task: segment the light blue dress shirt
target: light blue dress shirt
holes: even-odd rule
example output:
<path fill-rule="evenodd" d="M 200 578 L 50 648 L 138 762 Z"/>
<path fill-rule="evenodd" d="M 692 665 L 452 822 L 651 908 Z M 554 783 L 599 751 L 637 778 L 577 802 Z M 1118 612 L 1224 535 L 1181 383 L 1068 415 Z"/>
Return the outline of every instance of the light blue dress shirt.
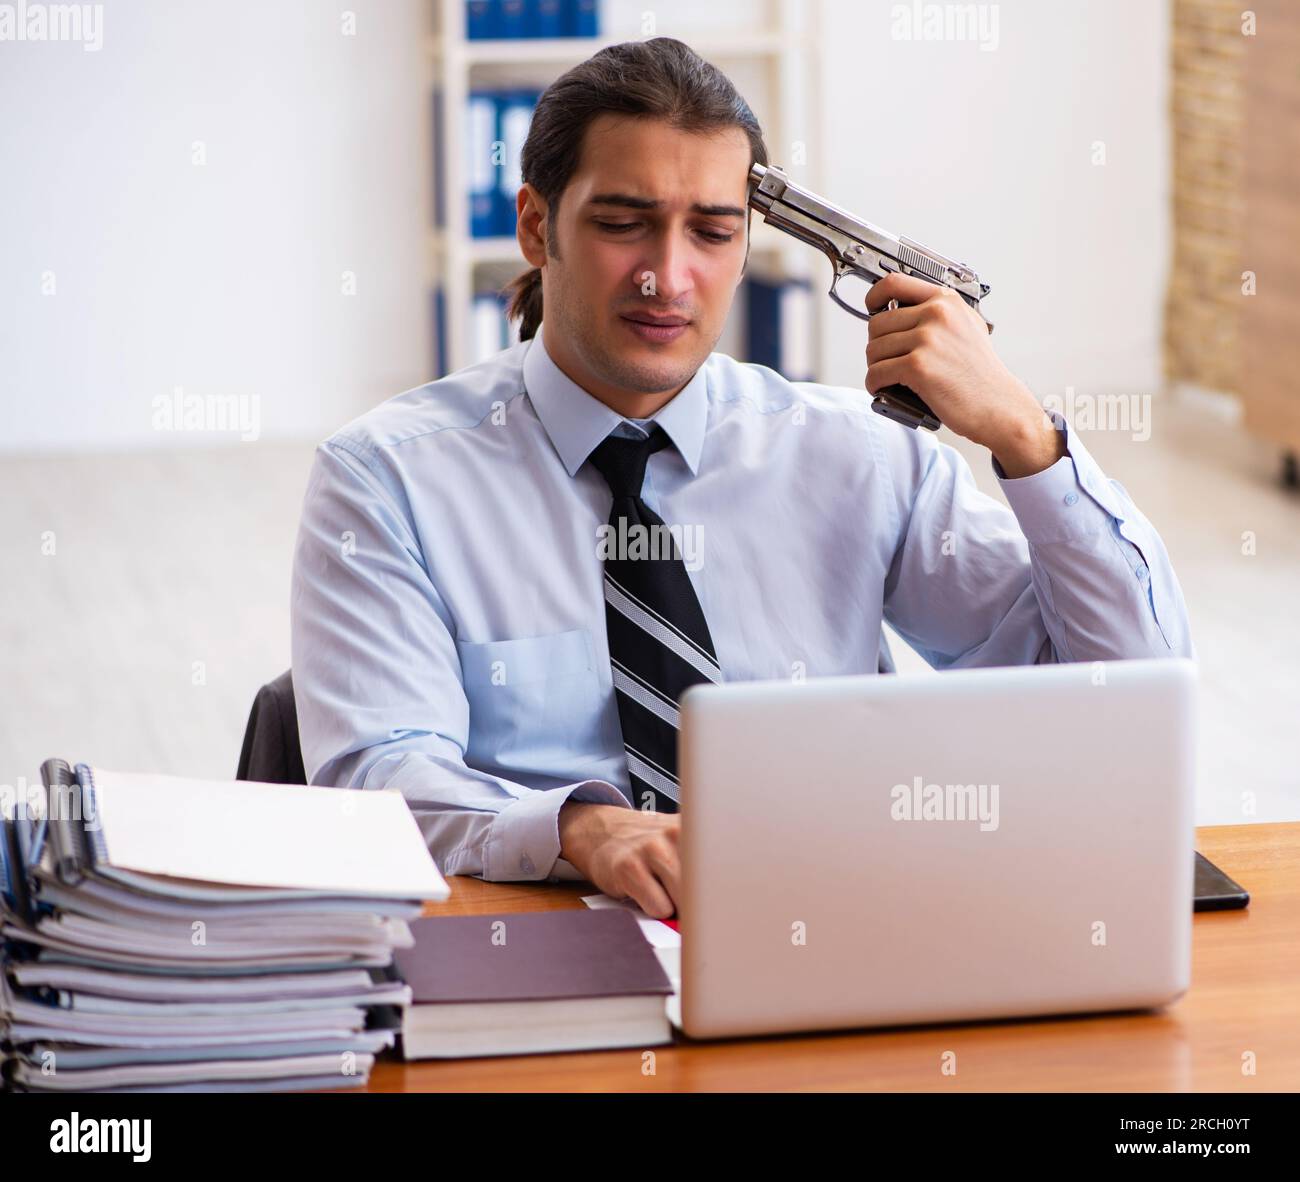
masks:
<path fill-rule="evenodd" d="M 310 783 L 402 791 L 442 872 L 509 881 L 579 877 L 559 855 L 558 811 L 566 799 L 628 806 L 629 784 L 608 657 L 598 530 L 608 519 L 612 494 L 586 458 L 610 432 L 639 430 L 571 381 L 546 353 L 543 327 L 534 338 L 433 383 L 399 394 L 340 430 L 317 450 L 305 498 L 292 583 L 292 664 L 304 761 Z M 649 458 L 642 498 L 666 523 L 692 529 L 698 549 L 690 571 L 726 681 L 875 673 L 882 658 L 882 618 L 938 669 L 1193 654 L 1184 601 L 1162 540 L 1118 483 L 1107 478 L 1063 421 L 1069 454 L 1038 474 L 1007 480 L 992 462 L 1011 509 L 978 491 L 964 458 L 929 432 L 908 429 L 871 412 L 866 390 L 787 381 L 774 371 L 714 353 L 655 418 L 673 443 Z"/>

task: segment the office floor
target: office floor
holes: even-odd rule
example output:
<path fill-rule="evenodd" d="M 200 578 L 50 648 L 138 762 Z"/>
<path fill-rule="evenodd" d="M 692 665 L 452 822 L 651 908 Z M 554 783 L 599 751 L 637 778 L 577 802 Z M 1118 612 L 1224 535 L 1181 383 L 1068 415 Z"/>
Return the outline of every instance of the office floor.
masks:
<path fill-rule="evenodd" d="M 0 685 L 0 786 L 36 780 L 41 759 L 55 755 L 116 767 L 226 778 L 233 775 L 247 710 L 256 687 L 288 666 L 288 592 L 292 543 L 313 447 L 259 442 L 219 449 L 68 458 L 8 457 L 0 467 L 0 546 L 5 576 L 0 582 L 0 650 L 6 658 Z M 1123 433 L 1089 432 L 1083 437 L 1107 474 L 1119 480 L 1160 529 L 1175 563 L 1190 608 L 1202 675 L 1198 824 L 1300 819 L 1300 628 L 1295 619 L 1300 580 L 1300 495 L 1284 493 L 1277 482 L 1278 456 L 1201 402 L 1172 396 L 1156 401 L 1151 439 L 1138 443 Z M 986 455 L 963 446 L 981 487 L 996 492 Z M 903 673 L 927 670 L 914 654 L 897 651 Z"/>

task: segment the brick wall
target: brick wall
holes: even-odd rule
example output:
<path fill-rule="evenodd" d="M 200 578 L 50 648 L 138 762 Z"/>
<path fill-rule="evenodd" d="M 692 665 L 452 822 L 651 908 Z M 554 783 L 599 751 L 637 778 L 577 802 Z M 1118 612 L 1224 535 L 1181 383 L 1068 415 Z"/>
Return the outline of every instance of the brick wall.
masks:
<path fill-rule="evenodd" d="M 1171 112 L 1173 176 L 1172 191 L 1172 260 L 1165 305 L 1164 368 L 1166 378 L 1232 393 L 1238 393 L 1241 301 L 1241 241 L 1243 212 L 1242 157 L 1244 39 L 1241 32 L 1242 4 L 1213 0 L 1173 0 Z"/>

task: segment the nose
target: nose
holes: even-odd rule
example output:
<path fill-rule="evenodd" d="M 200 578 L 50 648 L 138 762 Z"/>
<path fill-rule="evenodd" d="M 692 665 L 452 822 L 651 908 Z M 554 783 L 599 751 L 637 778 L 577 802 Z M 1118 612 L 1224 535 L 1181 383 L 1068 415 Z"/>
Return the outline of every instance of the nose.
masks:
<path fill-rule="evenodd" d="M 653 248 L 637 271 L 634 277 L 642 294 L 655 297 L 665 303 L 672 303 L 690 292 L 693 285 L 691 273 L 691 249 L 682 236 L 684 232 L 676 227 L 664 231 L 656 237 Z"/>

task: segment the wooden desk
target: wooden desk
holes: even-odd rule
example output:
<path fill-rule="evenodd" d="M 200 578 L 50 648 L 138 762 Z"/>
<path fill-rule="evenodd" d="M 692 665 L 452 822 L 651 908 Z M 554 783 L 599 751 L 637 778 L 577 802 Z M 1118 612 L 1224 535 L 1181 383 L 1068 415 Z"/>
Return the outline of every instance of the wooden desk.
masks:
<path fill-rule="evenodd" d="M 1198 830 L 1197 848 L 1252 893 L 1251 905 L 1243 911 L 1197 913 L 1193 927 L 1193 978 L 1188 994 L 1165 1012 L 706 1042 L 678 1041 L 655 1049 L 655 1075 L 643 1075 L 641 1049 L 410 1063 L 390 1058 L 376 1063 L 368 1086 L 370 1091 L 839 1091 L 1300 1091 L 1300 823 L 1212 827 Z M 594 892 L 589 884 L 499 884 L 455 876 L 451 901 L 429 909 L 439 914 L 476 914 L 581 907 L 580 896 Z M 941 1056 L 950 1050 L 957 1055 L 956 1075 L 940 1074 Z M 1242 1075 L 1243 1054 L 1254 1053 L 1258 1074 Z"/>

